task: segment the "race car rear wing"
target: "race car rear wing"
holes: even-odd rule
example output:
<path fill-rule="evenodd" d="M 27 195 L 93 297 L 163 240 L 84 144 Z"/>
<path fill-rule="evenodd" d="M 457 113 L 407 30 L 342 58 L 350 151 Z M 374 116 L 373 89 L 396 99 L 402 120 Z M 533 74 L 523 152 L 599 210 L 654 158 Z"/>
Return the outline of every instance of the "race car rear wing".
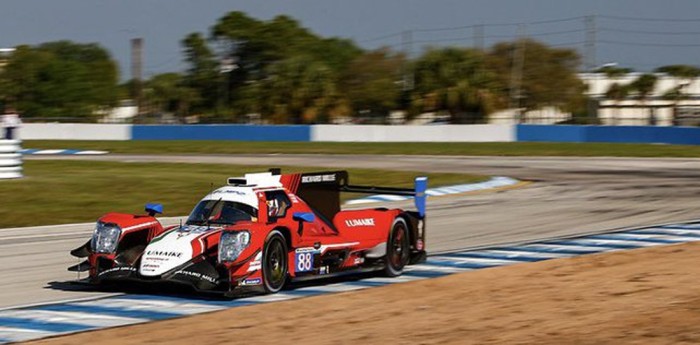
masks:
<path fill-rule="evenodd" d="M 416 177 L 414 183 L 414 189 L 387 187 L 347 185 L 341 186 L 339 190 L 342 192 L 350 192 L 359 193 L 392 195 L 409 196 L 414 198 L 414 202 L 420 216 L 424 218 L 426 209 L 426 194 L 428 177 Z"/>
<path fill-rule="evenodd" d="M 395 195 L 413 197 L 420 217 L 425 217 L 426 204 L 427 177 L 416 177 L 413 189 L 403 188 L 353 185 L 349 184 L 348 171 L 329 171 L 327 172 L 319 172 L 295 174 L 281 174 L 281 181 L 285 187 L 302 198 L 311 206 L 328 219 L 332 219 L 335 214 L 340 211 L 340 192 L 388 195 Z M 280 169 L 269 169 L 274 174 L 280 174 Z"/>

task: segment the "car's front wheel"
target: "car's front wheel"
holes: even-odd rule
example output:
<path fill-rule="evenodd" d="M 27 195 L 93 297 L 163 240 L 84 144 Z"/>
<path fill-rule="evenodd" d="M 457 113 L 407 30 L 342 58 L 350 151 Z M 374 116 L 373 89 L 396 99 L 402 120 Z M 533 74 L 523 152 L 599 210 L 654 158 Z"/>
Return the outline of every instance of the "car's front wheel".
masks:
<path fill-rule="evenodd" d="M 288 270 L 288 251 L 286 241 L 280 231 L 274 230 L 269 234 L 264 246 L 263 251 L 262 271 L 264 288 L 266 293 L 275 293 L 281 290 L 284 286 L 287 280 Z"/>
<path fill-rule="evenodd" d="M 405 220 L 401 218 L 397 218 L 394 222 L 391 229 L 387 243 L 387 247 L 385 261 L 385 274 L 390 277 L 395 277 L 401 275 L 404 267 L 408 264 L 410 257 L 410 249 L 408 227 Z"/>

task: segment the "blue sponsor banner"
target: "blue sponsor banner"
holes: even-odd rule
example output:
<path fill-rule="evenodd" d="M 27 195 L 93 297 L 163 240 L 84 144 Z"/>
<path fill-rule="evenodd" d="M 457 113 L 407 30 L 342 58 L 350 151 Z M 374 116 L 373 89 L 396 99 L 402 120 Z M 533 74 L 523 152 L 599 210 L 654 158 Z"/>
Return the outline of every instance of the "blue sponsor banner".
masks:
<path fill-rule="evenodd" d="M 633 126 L 583 126 L 561 125 L 516 125 L 516 137 L 518 142 L 588 142 L 611 143 L 658 143 L 669 144 L 700 145 L 700 128 L 692 127 Z"/>
<path fill-rule="evenodd" d="M 272 125 L 134 125 L 132 128 L 132 140 L 225 140 L 248 141 L 288 141 L 305 142 L 311 140 L 311 126 L 305 125 L 282 125 L 278 126 Z"/>

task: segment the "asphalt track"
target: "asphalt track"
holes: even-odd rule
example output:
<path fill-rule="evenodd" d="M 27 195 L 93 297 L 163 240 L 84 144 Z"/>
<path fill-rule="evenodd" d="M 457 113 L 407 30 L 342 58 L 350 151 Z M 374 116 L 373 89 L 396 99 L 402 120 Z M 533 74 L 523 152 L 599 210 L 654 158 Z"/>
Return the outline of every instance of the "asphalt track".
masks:
<path fill-rule="evenodd" d="M 33 157 L 27 159 L 70 159 L 151 162 L 217 163 L 274 166 L 296 165 L 301 166 L 374 168 L 433 172 L 458 172 L 508 176 L 535 181 L 527 187 L 498 193 L 473 194 L 433 198 L 429 200 L 428 249 L 436 252 L 581 234 L 617 228 L 681 221 L 698 218 L 700 203 L 700 159 L 582 158 L 430 157 L 426 156 L 298 155 L 157 156 L 151 155 L 107 155 L 78 157 Z M 15 229 L 3 229 L 0 233 L 0 308 L 52 301 L 96 297 L 96 293 L 52 288 L 48 283 L 54 281 L 64 281 L 75 278 L 75 273 L 65 272 L 65 267 L 77 263 L 67 252 L 87 240 L 92 230 L 89 225 L 67 225 L 62 226 Z"/>

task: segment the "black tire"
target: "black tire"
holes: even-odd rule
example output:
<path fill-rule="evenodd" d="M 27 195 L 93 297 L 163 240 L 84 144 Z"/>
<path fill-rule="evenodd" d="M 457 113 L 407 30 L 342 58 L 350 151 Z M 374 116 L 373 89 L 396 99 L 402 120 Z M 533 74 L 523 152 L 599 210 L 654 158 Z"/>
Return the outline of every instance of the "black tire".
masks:
<path fill-rule="evenodd" d="M 385 267 L 384 272 L 387 277 L 395 277 L 401 275 L 404 267 L 408 264 L 410 257 L 409 228 L 405 220 L 401 218 L 397 218 L 393 223 L 388 239 L 385 260 Z"/>
<path fill-rule="evenodd" d="M 263 285 L 266 293 L 275 293 L 281 290 L 284 286 L 287 280 L 288 274 L 288 250 L 285 238 L 279 230 L 273 230 L 268 236 L 263 249 L 262 271 L 263 281 Z"/>

